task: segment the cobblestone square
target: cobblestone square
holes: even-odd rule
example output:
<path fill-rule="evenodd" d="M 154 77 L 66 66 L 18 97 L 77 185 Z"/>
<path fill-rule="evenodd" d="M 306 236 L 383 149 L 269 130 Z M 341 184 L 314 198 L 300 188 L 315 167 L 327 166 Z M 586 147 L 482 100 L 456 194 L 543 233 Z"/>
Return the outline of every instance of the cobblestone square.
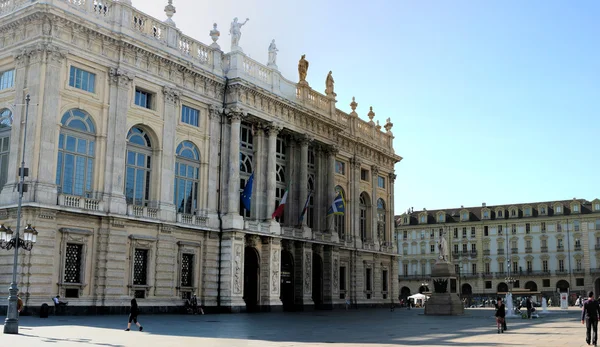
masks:
<path fill-rule="evenodd" d="M 503 334 L 497 334 L 492 309 L 468 309 L 463 317 L 439 317 L 423 316 L 423 309 L 403 310 L 366 309 L 285 313 L 207 315 L 200 316 L 184 315 L 153 315 L 139 316 L 145 331 L 125 331 L 127 316 L 50 316 L 47 320 L 36 317 L 22 317 L 20 323 L 20 335 L 0 335 L 0 346 L 119 346 L 242 346 L 246 347 L 273 346 L 380 346 L 585 346 L 585 329 L 580 322 L 579 309 L 573 308 L 566 311 L 551 308 L 551 313 L 533 320 L 508 319 L 508 330 Z"/>

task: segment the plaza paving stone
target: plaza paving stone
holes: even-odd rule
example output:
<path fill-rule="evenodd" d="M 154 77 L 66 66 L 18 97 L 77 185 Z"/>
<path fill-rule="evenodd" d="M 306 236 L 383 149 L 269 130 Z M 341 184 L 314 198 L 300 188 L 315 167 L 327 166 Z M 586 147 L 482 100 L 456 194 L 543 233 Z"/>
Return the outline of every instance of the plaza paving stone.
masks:
<path fill-rule="evenodd" d="M 369 309 L 282 313 L 230 314 L 194 316 L 190 315 L 148 315 L 139 317 L 144 328 L 143 332 L 135 331 L 125 332 L 127 316 L 50 316 L 47 320 L 36 317 L 20 317 L 20 335 L 0 335 L 0 346 L 80 346 L 107 346 L 111 347 L 130 346 L 176 346 L 180 347 L 195 346 L 285 347 L 344 346 L 475 346 L 479 347 L 510 346 L 586 346 L 584 336 L 585 330 L 580 321 L 580 311 L 577 307 L 566 310 L 551 309 L 550 313 L 539 319 L 524 320 L 515 318 L 507 320 L 509 330 L 502 334 L 497 334 L 492 308 L 467 309 L 465 315 L 456 317 L 440 317 L 424 316 L 422 309 L 396 309 L 394 313 L 383 309 Z"/>

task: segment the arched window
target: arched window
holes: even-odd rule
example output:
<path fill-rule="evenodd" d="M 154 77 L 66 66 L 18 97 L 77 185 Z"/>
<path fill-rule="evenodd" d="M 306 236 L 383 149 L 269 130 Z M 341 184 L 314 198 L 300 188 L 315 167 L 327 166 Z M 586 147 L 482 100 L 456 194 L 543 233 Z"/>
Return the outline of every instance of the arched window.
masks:
<path fill-rule="evenodd" d="M 369 196 L 364 192 L 360 194 L 359 205 L 360 213 L 359 226 L 361 237 L 361 239 L 364 243 L 369 237 L 369 225 L 368 220 L 369 222 L 368 214 L 370 205 Z"/>
<path fill-rule="evenodd" d="M 383 199 L 379 198 L 377 201 L 377 205 L 378 227 L 378 237 L 380 242 L 382 242 L 387 241 L 386 224 L 386 214 L 385 207 L 386 209 L 385 203 Z"/>
<path fill-rule="evenodd" d="M 253 171 L 254 141 L 252 125 L 245 122 L 241 124 L 240 133 L 240 184 L 239 189 L 241 195 Z M 241 199 L 240 198 L 239 207 L 239 214 L 244 217 L 250 217 L 250 210 L 246 209 L 246 208 Z"/>
<path fill-rule="evenodd" d="M 345 238 L 345 214 L 340 214 L 338 215 L 334 215 L 334 221 L 335 229 L 337 232 L 340 240 L 344 240 Z M 335 190 L 336 194 L 340 193 L 345 202 L 345 193 L 342 187 L 340 186 L 336 186 Z"/>
<path fill-rule="evenodd" d="M 197 147 L 192 143 L 188 141 L 183 141 L 178 146 L 176 150 L 175 176 L 174 193 L 174 201 L 178 213 L 192 214 L 198 209 L 198 193 L 199 179 L 200 157 Z"/>
<path fill-rule="evenodd" d="M 59 136 L 56 181 L 59 193 L 87 197 L 91 197 L 95 154 L 95 126 L 90 116 L 85 112 L 79 109 L 73 109 L 66 112 L 63 116 L 61 122 L 62 127 Z"/>
<path fill-rule="evenodd" d="M 7 180 L 8 174 L 8 165 L 10 149 L 10 138 L 13 120 L 11 111 L 7 109 L 2 109 L 0 112 L 0 190 L 2 189 Z"/>
<path fill-rule="evenodd" d="M 307 226 L 314 229 L 314 204 L 315 182 L 315 173 L 309 173 L 308 176 L 307 190 L 309 195 L 308 198 L 308 203 L 306 215 L 307 221 Z"/>
<path fill-rule="evenodd" d="M 129 131 L 127 137 L 126 179 L 125 189 L 125 193 L 127 204 L 132 204 L 138 206 L 146 206 L 150 196 L 150 192 L 152 148 L 151 142 L 149 137 L 144 130 L 138 127 L 132 127 Z"/>

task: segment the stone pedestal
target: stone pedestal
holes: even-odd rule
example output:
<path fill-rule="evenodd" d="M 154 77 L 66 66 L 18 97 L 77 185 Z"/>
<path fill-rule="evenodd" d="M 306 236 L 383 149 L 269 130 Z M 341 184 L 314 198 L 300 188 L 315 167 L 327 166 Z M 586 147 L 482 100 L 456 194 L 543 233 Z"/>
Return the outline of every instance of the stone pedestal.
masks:
<path fill-rule="evenodd" d="M 464 307 L 457 293 L 458 284 L 453 264 L 446 262 L 439 262 L 434 265 L 431 274 L 434 290 L 429 300 L 427 300 L 425 307 L 425 315 L 460 315 L 464 314 Z"/>

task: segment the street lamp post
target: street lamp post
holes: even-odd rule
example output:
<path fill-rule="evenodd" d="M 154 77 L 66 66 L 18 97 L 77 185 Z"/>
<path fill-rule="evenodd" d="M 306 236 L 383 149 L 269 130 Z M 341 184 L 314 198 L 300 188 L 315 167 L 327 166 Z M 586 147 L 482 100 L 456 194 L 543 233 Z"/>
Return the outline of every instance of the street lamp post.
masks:
<path fill-rule="evenodd" d="M 18 296 L 17 275 L 18 253 L 19 247 L 30 251 L 37 239 L 37 231 L 29 223 L 24 232 L 24 239 L 20 239 L 19 236 L 21 225 L 21 214 L 23 194 L 27 189 L 24 182 L 27 175 L 25 164 L 26 138 L 27 134 L 28 112 L 30 99 L 30 95 L 26 94 L 26 106 L 23 136 L 22 159 L 21 166 L 19 170 L 20 179 L 18 185 L 18 200 L 16 228 L 14 238 L 10 238 L 12 235 L 12 230 L 3 226 L 0 228 L 1 244 L 7 250 L 14 248 L 14 252 L 12 276 L 12 281 L 9 290 L 7 317 L 5 320 L 4 329 L 4 334 L 18 334 L 18 315 L 17 304 Z"/>

